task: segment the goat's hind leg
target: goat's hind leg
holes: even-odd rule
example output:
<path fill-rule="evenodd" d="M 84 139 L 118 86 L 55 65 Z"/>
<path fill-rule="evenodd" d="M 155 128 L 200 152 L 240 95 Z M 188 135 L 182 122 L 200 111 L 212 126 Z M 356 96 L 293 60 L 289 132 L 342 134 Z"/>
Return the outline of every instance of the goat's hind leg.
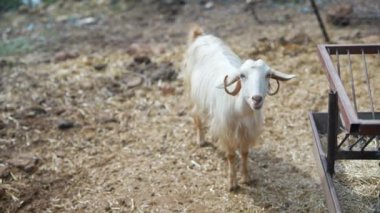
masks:
<path fill-rule="evenodd" d="M 206 145 L 204 129 L 202 122 L 201 116 L 196 109 L 196 107 L 194 107 L 192 112 L 194 123 L 196 127 L 197 131 L 197 141 L 198 145 L 202 147 Z"/>

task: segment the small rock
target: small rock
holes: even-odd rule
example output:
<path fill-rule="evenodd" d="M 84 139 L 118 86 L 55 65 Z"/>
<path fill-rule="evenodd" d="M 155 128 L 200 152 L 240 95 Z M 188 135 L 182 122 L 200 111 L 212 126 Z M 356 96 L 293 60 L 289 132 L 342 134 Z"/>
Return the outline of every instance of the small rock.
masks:
<path fill-rule="evenodd" d="M 94 65 L 94 69 L 98 71 L 102 71 L 105 70 L 106 66 L 107 68 L 107 64 L 96 64 L 98 65 Z"/>
<path fill-rule="evenodd" d="M 350 16 L 351 16 L 353 12 L 353 8 L 351 4 L 347 3 L 341 3 L 330 6 L 327 10 L 327 21 L 334 25 L 339 26 L 345 26 L 349 25 L 350 21 Z"/>
<path fill-rule="evenodd" d="M 173 67 L 174 66 L 170 63 L 162 63 L 158 68 L 151 76 L 152 80 L 155 81 L 161 80 L 166 81 L 171 81 L 176 79 L 177 78 L 177 74 Z"/>
<path fill-rule="evenodd" d="M 97 19 L 93 17 L 85 17 L 87 18 L 83 18 L 77 21 L 76 24 L 76 25 L 80 26 L 89 25 L 93 25 L 97 23 Z"/>
<path fill-rule="evenodd" d="M 9 170 L 9 166 L 5 165 L 0 165 L 0 178 L 7 178 L 9 176 L 10 172 Z"/>
<path fill-rule="evenodd" d="M 208 1 L 204 6 L 205 9 L 212 9 L 214 5 L 215 4 L 211 1 Z"/>
<path fill-rule="evenodd" d="M 25 110 L 24 113 L 25 117 L 31 118 L 36 117 L 38 116 L 47 114 L 46 110 L 41 107 L 37 106 L 33 107 L 31 107 Z"/>
<path fill-rule="evenodd" d="M 147 44 L 133 43 L 127 49 L 127 53 L 130 55 L 147 55 L 152 53 L 152 48 L 148 45 Z"/>
<path fill-rule="evenodd" d="M 177 116 L 181 117 L 186 115 L 187 114 L 185 110 L 182 110 L 178 112 L 177 115 Z"/>
<path fill-rule="evenodd" d="M 71 52 L 59 51 L 61 52 L 57 52 L 54 56 L 54 60 L 57 62 L 65 61 L 66 60 L 70 59 L 74 59 L 78 57 L 79 57 L 79 53 L 75 52 Z"/>
<path fill-rule="evenodd" d="M 134 57 L 134 62 L 138 64 L 149 64 L 151 63 L 151 59 L 147 56 L 138 56 Z"/>
<path fill-rule="evenodd" d="M 8 160 L 7 163 L 12 166 L 14 166 L 25 171 L 26 172 L 30 173 L 35 171 L 39 162 L 39 158 L 33 155 L 22 155 L 18 157 Z"/>
<path fill-rule="evenodd" d="M 94 87 L 92 82 L 88 80 L 85 80 L 80 83 L 80 88 L 86 90 L 92 90 Z"/>
<path fill-rule="evenodd" d="M 74 127 L 74 122 L 67 120 L 60 120 L 58 123 L 58 127 L 60 130 L 64 130 L 69 129 L 73 127 Z"/>
<path fill-rule="evenodd" d="M 134 88 L 139 86 L 142 85 L 143 81 L 143 79 L 141 77 L 137 76 L 131 76 L 129 77 L 123 81 L 126 82 L 128 88 Z"/>

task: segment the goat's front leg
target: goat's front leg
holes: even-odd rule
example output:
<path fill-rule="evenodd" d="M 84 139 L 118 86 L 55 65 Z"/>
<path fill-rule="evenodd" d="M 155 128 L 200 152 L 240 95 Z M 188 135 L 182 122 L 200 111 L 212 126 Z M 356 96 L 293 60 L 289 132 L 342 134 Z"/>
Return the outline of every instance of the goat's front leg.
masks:
<path fill-rule="evenodd" d="M 241 171 L 243 179 L 243 183 L 247 184 L 250 183 L 250 179 L 248 171 L 248 160 L 249 148 L 249 144 L 247 143 L 242 143 L 240 147 L 240 153 L 242 158 Z"/>
<path fill-rule="evenodd" d="M 227 153 L 227 157 L 229 170 L 229 190 L 231 191 L 235 191 L 238 189 L 237 178 L 236 170 L 235 165 L 236 156 L 235 151 L 231 150 L 230 149 Z"/>
<path fill-rule="evenodd" d="M 199 145 L 201 147 L 206 145 L 205 138 L 204 140 L 205 136 L 204 131 L 202 123 L 201 116 L 196 112 L 196 108 L 194 106 L 193 113 L 193 117 L 194 123 L 196 127 L 197 131 L 197 141 Z"/>

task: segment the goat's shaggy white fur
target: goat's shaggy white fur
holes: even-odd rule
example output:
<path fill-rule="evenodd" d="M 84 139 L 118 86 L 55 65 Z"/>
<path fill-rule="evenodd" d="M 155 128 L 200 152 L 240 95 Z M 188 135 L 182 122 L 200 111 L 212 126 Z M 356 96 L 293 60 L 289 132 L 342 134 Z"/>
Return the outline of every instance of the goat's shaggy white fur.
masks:
<path fill-rule="evenodd" d="M 196 111 L 202 114 L 202 117 L 210 117 L 210 130 L 212 134 L 222 140 L 225 139 L 229 144 L 221 144 L 226 151 L 227 146 L 236 149 L 241 142 L 245 141 L 251 144 L 259 136 L 263 122 L 263 116 L 261 110 L 256 111 L 252 111 L 242 98 L 226 94 L 224 90 L 217 88 L 226 75 L 232 76 L 237 73 L 242 63 L 240 58 L 226 45 L 217 37 L 210 35 L 204 35 L 194 41 L 187 52 L 185 61 L 184 78 L 189 80 L 188 84 L 190 88 L 190 97 L 195 105 Z"/>
<path fill-rule="evenodd" d="M 184 77 L 186 88 L 194 105 L 193 112 L 193 117 L 197 128 L 198 136 L 198 143 L 201 145 L 205 144 L 202 120 L 208 118 L 211 132 L 213 136 L 219 139 L 221 147 L 226 152 L 229 164 L 230 190 L 237 189 L 236 172 L 234 164 L 236 150 L 240 149 L 242 160 L 242 169 L 243 177 L 245 182 L 249 181 L 247 165 L 247 157 L 249 147 L 254 144 L 262 131 L 263 123 L 263 117 L 261 106 L 267 92 L 268 78 L 264 77 L 272 73 L 267 65 L 261 60 L 257 61 L 249 60 L 243 63 L 239 57 L 226 45 L 217 37 L 210 35 L 204 35 L 202 30 L 198 26 L 190 32 L 190 45 L 185 56 L 183 66 Z M 254 71 L 262 75 L 263 77 L 254 81 L 265 81 L 260 85 L 264 85 L 260 95 L 260 107 L 256 110 L 252 108 L 253 105 L 247 104 L 247 98 L 243 97 L 245 94 L 241 92 L 235 96 L 227 94 L 223 89 L 218 88 L 226 76 L 239 76 L 245 70 L 251 71 L 252 67 L 259 67 L 259 71 Z M 281 73 L 282 77 L 278 77 L 279 80 L 288 80 L 295 77 Z M 236 86 L 232 83 L 231 87 Z M 250 99 L 255 96 L 249 96 Z M 247 85 L 243 85 L 243 89 Z"/>

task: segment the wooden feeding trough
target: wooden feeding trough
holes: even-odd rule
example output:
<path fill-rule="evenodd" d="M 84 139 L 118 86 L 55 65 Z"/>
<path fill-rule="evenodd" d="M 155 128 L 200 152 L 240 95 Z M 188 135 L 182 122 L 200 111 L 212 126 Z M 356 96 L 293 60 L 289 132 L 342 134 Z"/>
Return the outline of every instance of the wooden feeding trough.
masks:
<path fill-rule="evenodd" d="M 326 73 L 329 85 L 328 113 L 314 112 L 309 114 L 314 140 L 314 152 L 327 202 L 328 207 L 330 212 L 342 212 L 341 206 L 334 185 L 333 177 L 335 160 L 380 160 L 380 151 L 379 147 L 380 135 L 380 112 L 377 112 L 379 104 L 376 103 L 372 82 L 374 82 L 374 73 L 380 71 L 379 67 L 371 70 L 369 65 L 380 64 L 380 45 L 318 45 L 318 51 L 320 60 Z M 358 59 L 360 65 L 356 64 L 356 69 L 354 68 L 352 57 Z M 360 103 L 357 99 L 363 100 L 365 95 L 365 103 Z M 371 59 L 376 63 L 367 63 Z M 378 208 L 375 212 L 380 211 Z M 357 80 L 360 76 L 361 80 Z"/>

